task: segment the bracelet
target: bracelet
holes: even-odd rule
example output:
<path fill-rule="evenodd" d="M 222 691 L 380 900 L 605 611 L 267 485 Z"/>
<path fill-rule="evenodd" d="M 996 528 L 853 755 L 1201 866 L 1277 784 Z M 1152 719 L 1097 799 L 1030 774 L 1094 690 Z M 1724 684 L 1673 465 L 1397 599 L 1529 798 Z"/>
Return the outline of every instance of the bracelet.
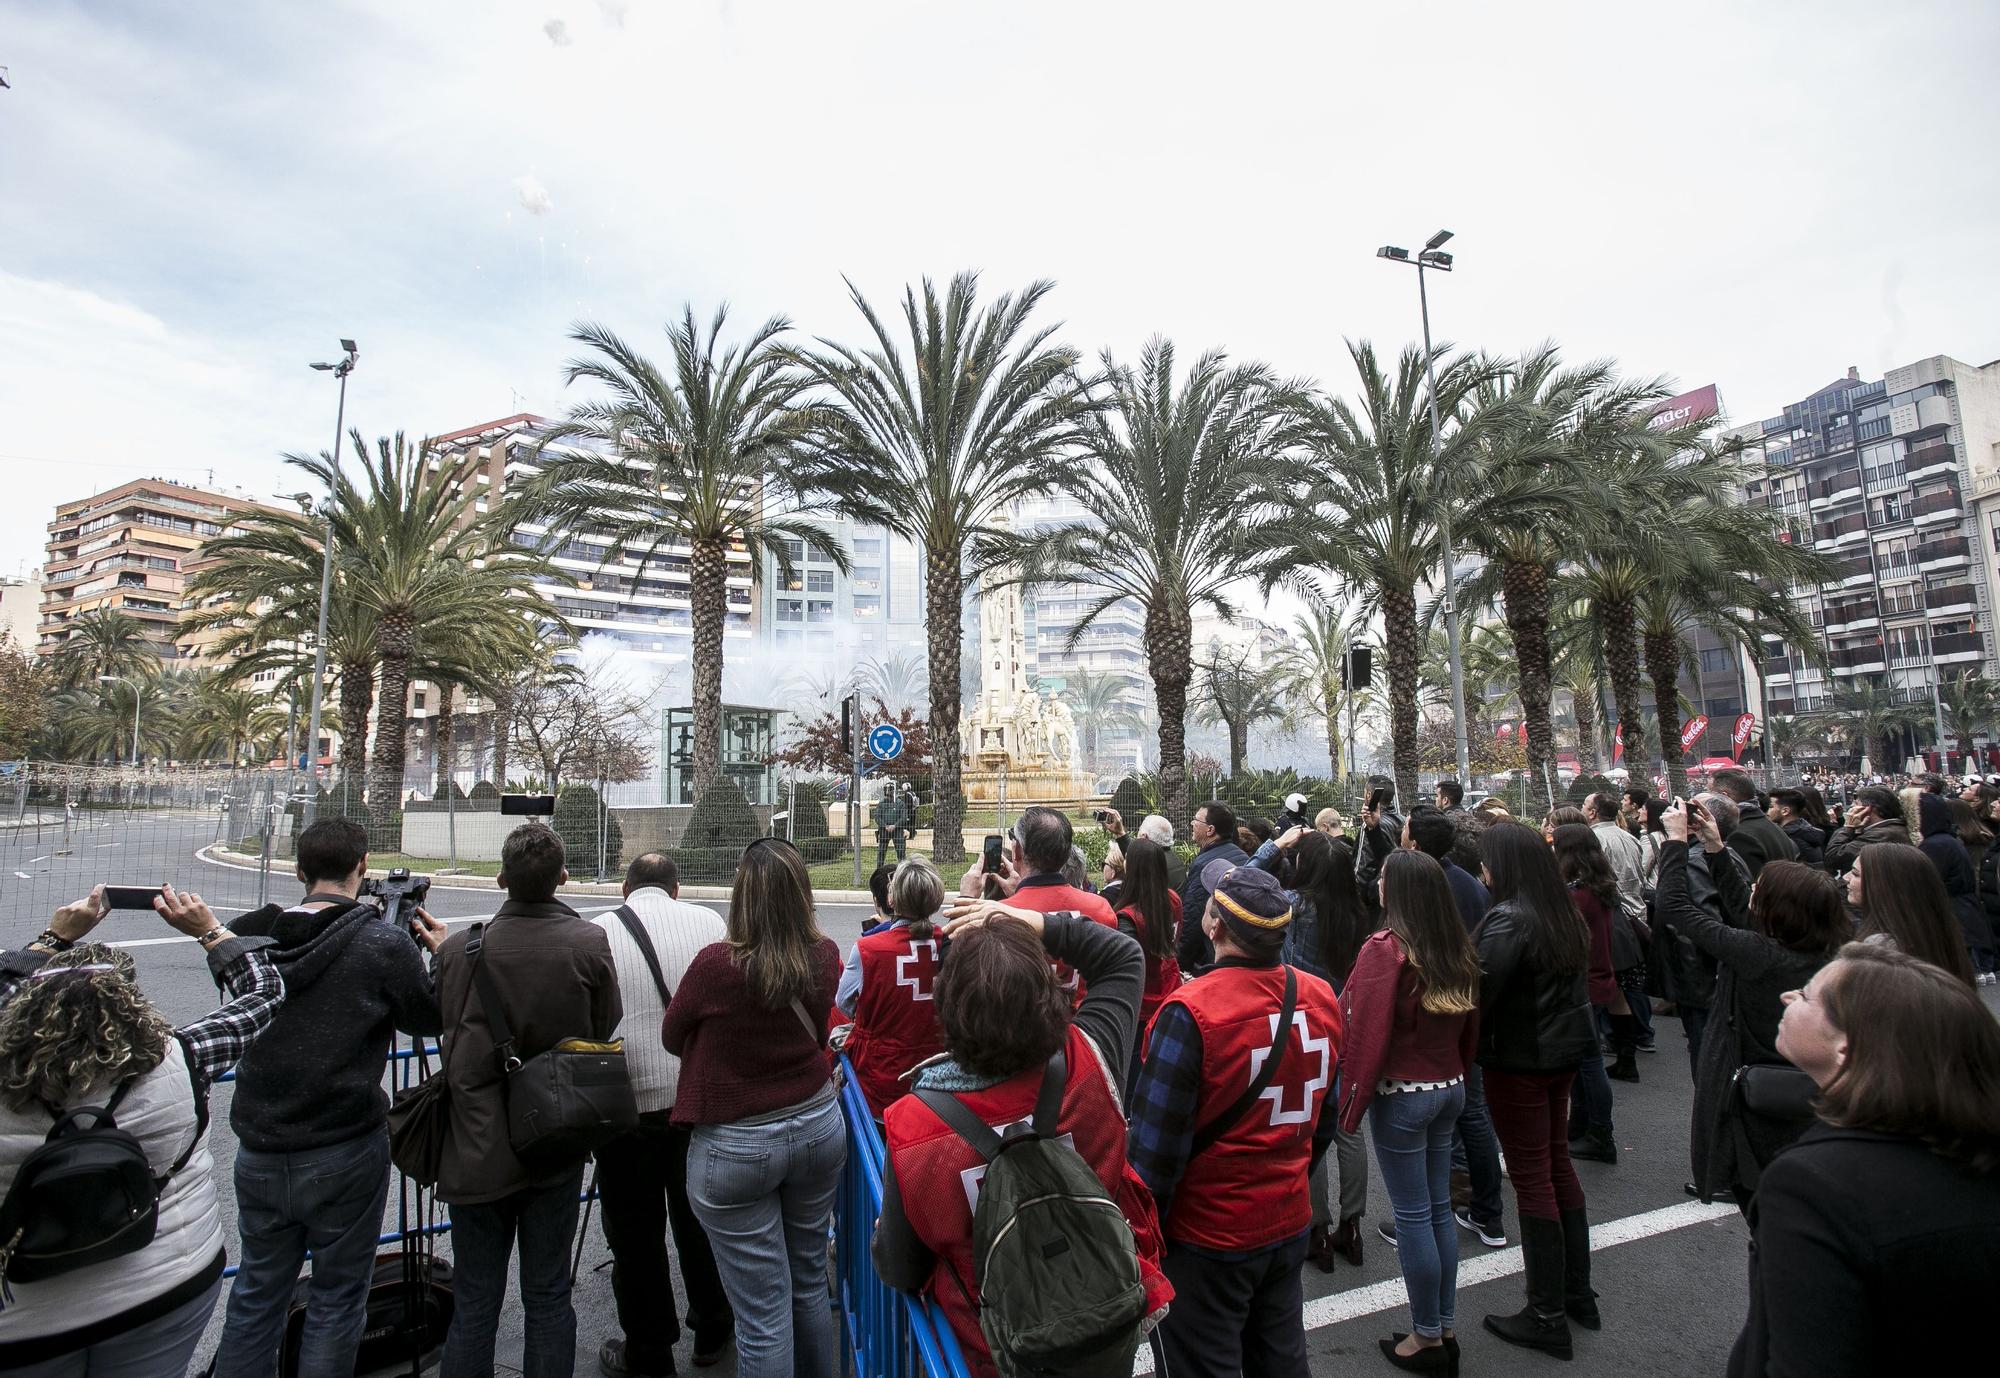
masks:
<path fill-rule="evenodd" d="M 44 948 L 56 953 L 67 951 L 75 947 L 77 942 L 62 937 L 51 928 L 44 930 L 30 945 Z"/>
<path fill-rule="evenodd" d="M 229 933 L 225 925 L 219 925 L 196 936 L 197 943 L 205 950 L 210 949 L 224 938 Z"/>

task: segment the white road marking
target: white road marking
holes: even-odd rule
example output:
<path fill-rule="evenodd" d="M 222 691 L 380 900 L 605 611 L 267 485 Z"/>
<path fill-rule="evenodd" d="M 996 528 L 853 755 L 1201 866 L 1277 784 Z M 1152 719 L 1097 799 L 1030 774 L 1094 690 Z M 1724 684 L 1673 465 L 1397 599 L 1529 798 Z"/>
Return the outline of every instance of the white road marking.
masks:
<path fill-rule="evenodd" d="M 39 862 L 50 860 L 50 855 L 45 855 L 30 859 L 24 864 L 31 866 Z"/>
<path fill-rule="evenodd" d="M 1615 1220 L 1591 1225 L 1592 1252 L 1739 1214 L 1734 1204 L 1689 1201 Z M 1304 1307 L 1304 1326 L 1310 1331 L 1407 1305 L 1408 1295 L 1403 1280 L 1399 1277 L 1310 1300 Z M 1523 1253 L 1518 1246 L 1459 1261 L 1457 1281 L 1460 1290 L 1523 1272 Z M 1140 1347 L 1132 1372 L 1141 1375 L 1153 1373 L 1153 1357 L 1149 1346 Z"/>

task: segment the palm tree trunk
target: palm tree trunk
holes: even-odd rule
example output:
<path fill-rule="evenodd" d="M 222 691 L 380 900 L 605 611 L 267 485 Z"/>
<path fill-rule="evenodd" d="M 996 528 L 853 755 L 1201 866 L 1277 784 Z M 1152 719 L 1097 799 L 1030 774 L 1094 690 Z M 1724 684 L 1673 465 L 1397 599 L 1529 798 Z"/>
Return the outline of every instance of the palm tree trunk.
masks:
<path fill-rule="evenodd" d="M 1398 798 L 1406 809 L 1417 796 L 1418 768 L 1418 742 L 1419 643 L 1415 595 L 1409 588 L 1384 588 L 1381 599 L 1386 648 L 1392 743 L 1392 762 Z"/>
<path fill-rule="evenodd" d="M 1679 797 L 1685 793 L 1687 775 L 1685 753 L 1680 744 L 1682 724 L 1678 699 L 1678 676 L 1680 668 L 1681 645 L 1678 637 L 1670 632 L 1650 632 L 1644 637 L 1645 664 L 1653 687 L 1662 756 L 1665 762 L 1669 797 Z"/>
<path fill-rule="evenodd" d="M 964 861 L 961 739 L 960 734 L 962 647 L 961 617 L 964 591 L 964 577 L 958 548 L 940 549 L 926 543 L 926 619 L 930 729 L 934 787 L 933 862 L 947 864 Z"/>
<path fill-rule="evenodd" d="M 491 783 L 501 792 L 506 792 L 515 704 L 514 688 L 511 681 L 502 685 L 494 697 L 490 725 L 492 745 Z"/>
<path fill-rule="evenodd" d="M 1247 722 L 1229 722 L 1228 727 L 1230 762 L 1230 778 L 1235 779 L 1242 775 L 1247 754 Z"/>
<path fill-rule="evenodd" d="M 438 681 L 439 703 L 435 729 L 436 767 L 434 797 L 441 798 L 452 787 L 455 762 L 455 721 L 453 707 L 453 685 Z"/>
<path fill-rule="evenodd" d="M 1551 655 L 1549 643 L 1549 569 L 1536 562 L 1507 563 L 1501 574 L 1505 617 L 1515 646 L 1518 669 L 1518 693 L 1527 730 L 1528 799 L 1531 813 L 1538 816 L 1549 807 L 1549 782 L 1553 779 L 1555 743 L 1551 709 Z"/>
<path fill-rule="evenodd" d="M 1190 823 L 1190 804 L 1186 757 L 1187 690 L 1192 679 L 1192 622 L 1187 610 L 1176 605 L 1168 595 L 1158 593 L 1147 605 L 1145 640 L 1158 717 L 1159 786 L 1162 813 L 1172 822 L 1177 838 L 1185 836 Z"/>
<path fill-rule="evenodd" d="M 692 610 L 692 769 L 694 798 L 703 799 L 721 771 L 723 637 L 726 615 L 726 551 L 723 539 L 708 537 L 692 541 L 690 561 L 690 599 Z"/>
<path fill-rule="evenodd" d="M 341 742 L 338 761 L 341 778 L 346 783 L 342 793 L 352 799 L 358 796 L 358 788 L 365 777 L 368 745 L 368 722 L 373 696 L 373 663 L 365 661 L 342 663 L 340 677 Z M 316 758 L 318 743 L 308 743 L 308 752 Z"/>
<path fill-rule="evenodd" d="M 1591 774 L 1601 774 L 1598 730 L 1597 705 L 1592 695 L 1572 691 L 1571 697 L 1576 729 L 1579 772 Z"/>
<path fill-rule="evenodd" d="M 414 629 L 406 615 L 390 614 L 383 617 L 378 630 L 379 676 L 378 720 L 369 761 L 367 797 L 371 820 L 371 846 L 392 850 L 400 850 L 400 838 L 388 836 L 391 820 L 400 810 L 405 761 L 410 656 L 414 646 Z"/>
<path fill-rule="evenodd" d="M 1329 780 L 1344 780 L 1343 739 L 1339 719 L 1339 701 L 1337 695 L 1329 693 L 1325 697 L 1325 708 L 1326 739 L 1330 767 Z"/>
<path fill-rule="evenodd" d="M 1607 599 L 1598 606 L 1598 617 L 1604 640 L 1604 654 L 1618 727 L 1622 729 L 1626 768 L 1642 780 L 1649 774 L 1649 763 L 1645 758 L 1643 722 L 1639 705 L 1641 674 L 1636 611 L 1631 599 Z"/>

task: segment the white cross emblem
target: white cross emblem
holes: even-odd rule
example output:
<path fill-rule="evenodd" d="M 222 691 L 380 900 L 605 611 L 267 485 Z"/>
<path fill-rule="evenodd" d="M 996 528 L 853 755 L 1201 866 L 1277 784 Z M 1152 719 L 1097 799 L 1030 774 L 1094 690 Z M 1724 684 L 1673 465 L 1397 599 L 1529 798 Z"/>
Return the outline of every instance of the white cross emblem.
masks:
<path fill-rule="evenodd" d="M 1317 1052 L 1319 1059 L 1318 1073 L 1304 1084 L 1302 1102 L 1296 1111 L 1284 1108 L 1285 1088 L 1281 1078 L 1275 1077 L 1259 1098 L 1271 1102 L 1270 1125 L 1307 1124 L 1313 1117 L 1314 1095 L 1330 1086 L 1331 1054 L 1329 1038 L 1311 1038 L 1306 1012 L 1298 1009 L 1292 1016 L 1292 1025 L 1297 1030 L 1301 1050 L 1309 1056 Z M 1266 1057 L 1273 1049 L 1268 1046 L 1252 1051 L 1250 1065 L 1250 1080 L 1254 1083 L 1261 1070 Z M 1269 1015 L 1270 1036 L 1274 1044 L 1277 1037 L 1278 1013 Z"/>
<path fill-rule="evenodd" d="M 909 988 L 913 992 L 911 999 L 915 1001 L 929 1001 L 933 999 L 931 985 L 939 964 L 937 944 L 935 940 L 921 940 L 913 944 L 910 951 L 896 958 L 896 985 Z M 913 965 L 916 969 L 914 973 L 909 970 Z"/>

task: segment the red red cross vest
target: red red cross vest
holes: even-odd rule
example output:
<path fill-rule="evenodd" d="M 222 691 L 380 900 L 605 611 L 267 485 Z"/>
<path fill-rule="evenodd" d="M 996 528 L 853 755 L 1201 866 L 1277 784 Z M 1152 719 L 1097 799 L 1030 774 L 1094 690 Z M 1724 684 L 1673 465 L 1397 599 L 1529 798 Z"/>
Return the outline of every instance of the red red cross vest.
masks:
<path fill-rule="evenodd" d="M 945 1040 L 931 994 L 940 963 L 939 939 L 912 939 L 905 928 L 893 928 L 858 940 L 861 983 L 846 1052 L 872 1111 L 879 1118 L 890 1103 L 908 1092 L 911 1082 L 899 1079 L 910 1069 L 945 1049 Z"/>
<path fill-rule="evenodd" d="M 1024 884 L 1005 903 L 1046 914 L 1071 910 L 1107 927 L 1116 927 L 1116 917 L 1110 905 L 1101 896 L 1063 884 Z M 1051 958 L 1051 964 L 1063 988 L 1071 994 L 1073 1006 L 1080 1006 L 1086 992 L 1081 976 L 1065 963 Z"/>
<path fill-rule="evenodd" d="M 1156 959 L 1149 956 L 1145 960 L 1146 980 L 1139 1011 L 1140 1047 L 1144 1046 L 1153 1020 L 1166 998 L 1179 988 L 1185 980 L 1177 959 L 1171 950 L 1166 957 Z M 1135 907 L 1128 907 L 1117 911 L 1129 920 L 1138 934 L 1142 949 L 1146 947 L 1147 927 L 1145 916 Z M 1180 896 L 1170 890 L 1169 894 L 1173 933 L 1178 933 L 1178 921 L 1182 907 Z"/>
<path fill-rule="evenodd" d="M 1258 1102 L 1205 1152 L 1191 1159 L 1173 1193 L 1164 1226 L 1169 1239 L 1215 1250 L 1254 1250 L 1277 1244 L 1306 1230 L 1311 1222 L 1308 1177 L 1314 1128 L 1336 1072 L 1344 1028 L 1337 998 L 1325 980 L 1298 969 L 1296 1006 L 1277 1073 Z M 1285 967 L 1220 966 L 1185 984 L 1161 1003 L 1186 1007 L 1201 1032 L 1203 1078 L 1194 1122 L 1197 1130 L 1238 1100 L 1256 1077 L 1273 1042 L 1274 1026 L 1283 1002 Z"/>
<path fill-rule="evenodd" d="M 970 1299 L 975 1272 L 971 1247 L 973 1190 L 967 1174 L 984 1174 L 981 1158 L 919 1099 L 907 1096 L 891 1104 L 885 1118 L 885 1139 L 906 1216 L 914 1232 L 938 1256 L 928 1290 L 947 1315 L 972 1370 L 986 1378 L 996 1373 Z M 1153 1197 L 1126 1159 L 1126 1123 L 1105 1067 L 1085 1035 L 1071 1027 L 1065 1044 L 1069 1074 L 1057 1123 L 1124 1212 L 1135 1236 L 1149 1313 L 1170 1302 L 1174 1290 L 1158 1266 L 1161 1241 Z M 1031 1116 L 1044 1069 L 1037 1067 L 997 1086 L 959 1097 L 973 1112 L 997 1129 Z"/>

